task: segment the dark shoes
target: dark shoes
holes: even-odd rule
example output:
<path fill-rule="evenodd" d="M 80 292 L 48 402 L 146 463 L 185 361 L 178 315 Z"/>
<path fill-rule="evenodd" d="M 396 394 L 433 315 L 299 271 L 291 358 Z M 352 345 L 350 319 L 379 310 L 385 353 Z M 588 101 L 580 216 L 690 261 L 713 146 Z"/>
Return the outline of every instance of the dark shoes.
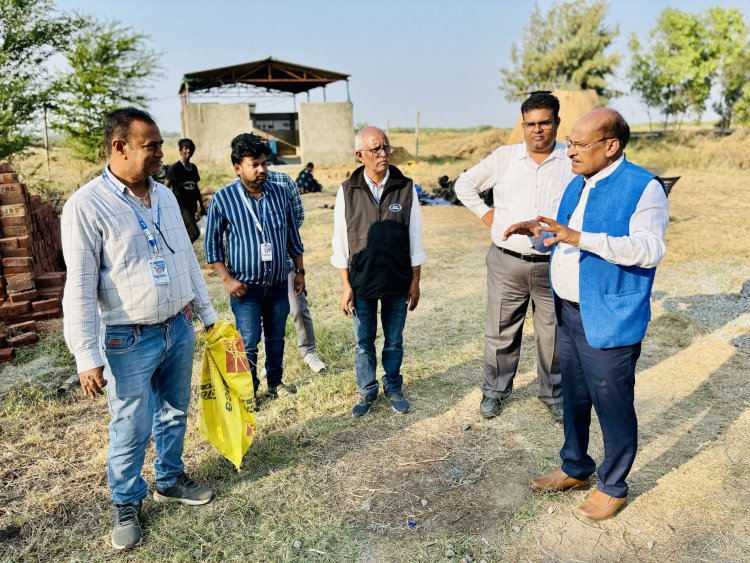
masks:
<path fill-rule="evenodd" d="M 576 509 L 575 514 L 592 520 L 604 520 L 614 515 L 627 505 L 627 498 L 620 498 L 612 497 L 596 489 L 594 489 L 583 503 Z"/>
<path fill-rule="evenodd" d="M 358 402 L 352 409 L 352 417 L 360 417 L 364 416 L 369 412 L 377 397 L 365 396 L 361 395 Z"/>
<path fill-rule="evenodd" d="M 561 402 L 546 405 L 550 413 L 556 422 L 563 422 L 564 417 L 563 412 L 563 403 Z"/>
<path fill-rule="evenodd" d="M 113 547 L 118 550 L 130 549 L 140 545 L 142 538 L 142 532 L 140 524 L 140 518 L 141 502 L 136 504 L 120 505 L 113 505 L 113 526 L 111 543 Z"/>
<path fill-rule="evenodd" d="M 567 475 L 562 469 L 559 468 L 549 473 L 533 479 L 529 482 L 532 488 L 537 491 L 563 491 L 569 489 L 582 487 L 587 485 L 588 481 L 573 478 Z"/>
<path fill-rule="evenodd" d="M 401 391 L 394 391 L 396 392 L 387 393 L 386 397 L 389 401 L 393 410 L 400 414 L 406 414 L 410 408 L 410 404 Z"/>
<path fill-rule="evenodd" d="M 174 485 L 164 490 L 158 488 L 153 494 L 154 500 L 161 502 L 170 501 L 175 501 L 186 505 L 193 506 L 204 505 L 211 501 L 214 496 L 214 492 L 209 488 L 196 483 L 186 476 L 185 473 L 181 473 L 178 477 Z"/>
<path fill-rule="evenodd" d="M 496 399 L 488 397 L 483 395 L 482 400 L 480 404 L 480 412 L 483 417 L 488 419 L 498 416 L 501 410 L 501 406 L 503 401 L 502 399 Z"/>

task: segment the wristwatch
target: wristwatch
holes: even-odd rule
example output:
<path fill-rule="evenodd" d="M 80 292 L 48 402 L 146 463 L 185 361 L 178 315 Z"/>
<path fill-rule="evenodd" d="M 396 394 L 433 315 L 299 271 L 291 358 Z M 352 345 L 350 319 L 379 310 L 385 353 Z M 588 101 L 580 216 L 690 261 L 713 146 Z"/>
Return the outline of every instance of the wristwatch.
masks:
<path fill-rule="evenodd" d="M 295 274 L 300 274 L 305 275 L 305 269 L 303 268 L 295 268 Z"/>

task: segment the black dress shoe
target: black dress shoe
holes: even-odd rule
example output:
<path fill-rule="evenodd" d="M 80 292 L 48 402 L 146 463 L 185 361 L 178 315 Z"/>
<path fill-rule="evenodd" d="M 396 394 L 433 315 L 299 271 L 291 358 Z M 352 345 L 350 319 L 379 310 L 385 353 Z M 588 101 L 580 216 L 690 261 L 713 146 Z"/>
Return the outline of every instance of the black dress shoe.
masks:
<path fill-rule="evenodd" d="M 501 409 L 502 399 L 496 399 L 485 396 L 484 395 L 480 404 L 480 411 L 481 415 L 485 418 L 493 418 L 499 415 Z"/>

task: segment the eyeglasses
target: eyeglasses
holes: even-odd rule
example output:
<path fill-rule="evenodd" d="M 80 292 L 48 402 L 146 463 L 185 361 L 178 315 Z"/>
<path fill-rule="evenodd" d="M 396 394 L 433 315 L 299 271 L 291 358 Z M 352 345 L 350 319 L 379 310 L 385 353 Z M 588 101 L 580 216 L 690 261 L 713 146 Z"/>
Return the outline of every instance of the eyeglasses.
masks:
<path fill-rule="evenodd" d="M 361 149 L 361 152 L 367 152 L 371 153 L 375 157 L 379 156 L 382 151 L 386 157 L 392 153 L 392 147 L 386 144 L 385 146 L 368 149 Z"/>
<path fill-rule="evenodd" d="M 587 152 L 594 144 L 601 142 L 606 140 L 613 139 L 612 137 L 605 137 L 585 144 L 583 143 L 572 141 L 567 137 L 565 143 L 568 149 L 573 148 L 578 152 L 583 153 Z"/>
<path fill-rule="evenodd" d="M 551 130 L 556 122 L 552 119 L 539 122 L 522 122 L 523 127 L 529 130 L 534 130 L 540 128 L 545 131 Z"/>

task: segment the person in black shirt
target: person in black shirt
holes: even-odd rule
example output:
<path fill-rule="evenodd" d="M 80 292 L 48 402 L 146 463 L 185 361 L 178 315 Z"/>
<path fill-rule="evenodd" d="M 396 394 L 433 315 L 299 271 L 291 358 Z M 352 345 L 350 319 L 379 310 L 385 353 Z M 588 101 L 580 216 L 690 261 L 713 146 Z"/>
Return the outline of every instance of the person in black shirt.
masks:
<path fill-rule="evenodd" d="M 196 165 L 189 162 L 195 151 L 195 145 L 191 139 L 184 138 L 178 141 L 180 160 L 170 166 L 164 184 L 171 188 L 179 203 L 183 220 L 191 242 L 195 242 L 199 238 L 200 234 L 196 221 L 206 212 L 198 185 L 200 176 Z M 200 212 L 197 211 L 200 206 Z"/>

